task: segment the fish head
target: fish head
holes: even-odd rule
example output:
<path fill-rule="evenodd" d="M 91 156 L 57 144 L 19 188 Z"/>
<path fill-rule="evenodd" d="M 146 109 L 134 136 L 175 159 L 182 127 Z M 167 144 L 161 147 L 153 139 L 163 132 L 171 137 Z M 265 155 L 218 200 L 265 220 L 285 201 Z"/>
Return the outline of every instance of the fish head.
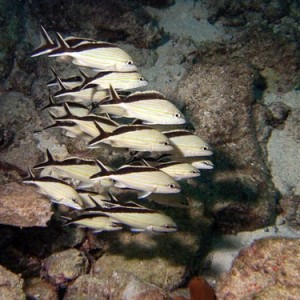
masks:
<path fill-rule="evenodd" d="M 211 161 L 207 160 L 195 160 L 197 161 L 193 161 L 191 164 L 198 169 L 213 169 L 214 167 L 213 163 Z"/>
<path fill-rule="evenodd" d="M 168 216 L 160 213 L 155 213 L 152 218 L 153 218 L 152 224 L 148 226 L 147 226 L 146 230 L 159 233 L 160 232 L 175 232 L 177 229 L 178 228 L 174 221 Z"/>
<path fill-rule="evenodd" d="M 186 120 L 183 114 L 178 110 L 177 110 L 172 113 L 172 117 L 173 123 L 171 124 L 185 124 L 186 122 Z"/>
<path fill-rule="evenodd" d="M 152 145 L 152 151 L 157 151 L 162 152 L 171 151 L 173 150 L 173 146 L 172 146 L 170 141 L 166 138 L 162 138 L 162 139 L 158 141 L 158 143 Z"/>
<path fill-rule="evenodd" d="M 173 182 L 171 182 L 165 185 L 161 192 L 162 193 L 179 193 L 181 190 L 180 186 L 174 179 Z"/>
<path fill-rule="evenodd" d="M 125 61 L 120 61 L 116 62 L 113 68 L 112 67 L 112 71 L 125 72 L 130 72 L 137 71 L 137 67 L 133 62 L 131 59 L 129 59 Z"/>
<path fill-rule="evenodd" d="M 73 198 L 69 199 L 71 198 L 66 198 L 60 203 L 65 205 L 67 206 L 78 210 L 82 210 L 83 208 L 83 204 L 82 200 L 78 198 L 78 199 Z"/>

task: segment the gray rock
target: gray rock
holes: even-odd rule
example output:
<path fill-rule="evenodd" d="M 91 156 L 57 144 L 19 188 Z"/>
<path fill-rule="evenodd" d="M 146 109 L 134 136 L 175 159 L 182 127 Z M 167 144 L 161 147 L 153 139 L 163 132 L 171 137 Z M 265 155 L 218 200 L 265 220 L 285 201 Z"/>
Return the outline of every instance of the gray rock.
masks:
<path fill-rule="evenodd" d="M 19 276 L 13 273 L 1 266 L 0 267 L 0 300 L 6 300 L 10 299 L 15 300 L 24 300 L 27 298 L 26 297 L 23 291 L 23 279 Z"/>
<path fill-rule="evenodd" d="M 0 223 L 5 224 L 21 227 L 45 226 L 50 219 L 53 213 L 51 210 L 51 202 L 43 196 L 37 192 L 37 190 L 35 187 L 26 185 L 21 185 L 15 182 L 13 183 L 9 183 L 0 187 Z"/>
<path fill-rule="evenodd" d="M 148 284 L 125 272 L 115 272 L 109 276 L 106 276 L 109 274 L 99 274 L 95 276 L 91 275 L 85 275 L 81 276 L 73 283 L 68 288 L 64 300 L 71 300 L 80 299 L 85 300 L 108 299 L 133 300 L 168 300 L 170 299 L 164 291 L 156 286 Z"/>
<path fill-rule="evenodd" d="M 33 278 L 29 280 L 26 280 L 25 285 L 24 291 L 25 291 L 27 297 L 31 299 L 42 300 L 58 300 L 58 292 L 56 288 L 50 284 L 46 282 L 46 281 L 39 278 Z"/>
<path fill-rule="evenodd" d="M 89 265 L 87 257 L 81 252 L 75 249 L 67 249 L 69 250 L 62 251 L 51 255 L 43 261 L 42 269 L 41 272 L 41 276 L 48 279 L 52 283 L 58 285 L 66 284 L 66 283 L 75 279 L 79 276 L 86 273 L 88 269 L 88 265 Z"/>

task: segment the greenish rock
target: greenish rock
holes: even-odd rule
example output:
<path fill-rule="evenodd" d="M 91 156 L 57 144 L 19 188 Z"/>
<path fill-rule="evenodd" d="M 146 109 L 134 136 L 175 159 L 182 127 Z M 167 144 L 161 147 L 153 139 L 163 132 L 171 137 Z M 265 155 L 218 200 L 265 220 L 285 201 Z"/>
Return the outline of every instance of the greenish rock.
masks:
<path fill-rule="evenodd" d="M 25 300 L 26 296 L 23 291 L 23 279 L 19 276 L 6 269 L 0 265 L 0 300 L 6 300 L 10 299 L 19 300 Z"/>
<path fill-rule="evenodd" d="M 6 78 L 9 74 L 13 66 L 13 60 L 14 58 L 16 45 L 20 38 L 22 14 L 22 6 L 21 2 L 17 1 L 10 1 L 0 0 L 0 22 L 1 26 L 0 37 L 0 78 Z"/>
<path fill-rule="evenodd" d="M 89 265 L 87 257 L 83 253 L 76 249 L 69 249 L 64 251 L 58 252 L 51 255 L 43 261 L 41 276 L 48 279 L 52 284 L 61 285 L 66 283 L 75 279 L 79 276 L 86 273 Z"/>

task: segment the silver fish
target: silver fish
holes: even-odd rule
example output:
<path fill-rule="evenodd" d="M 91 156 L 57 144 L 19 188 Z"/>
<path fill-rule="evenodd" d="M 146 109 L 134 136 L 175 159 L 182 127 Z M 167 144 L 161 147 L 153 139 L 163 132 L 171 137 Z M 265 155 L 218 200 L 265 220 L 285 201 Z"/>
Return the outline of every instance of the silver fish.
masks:
<path fill-rule="evenodd" d="M 179 155 L 180 156 L 188 157 L 195 156 L 209 156 L 213 154 L 211 147 L 204 140 L 190 132 L 188 130 L 178 129 L 179 130 L 165 131 L 163 132 L 170 140 L 173 146 L 174 146 L 174 150 L 172 154 L 175 156 Z"/>
<path fill-rule="evenodd" d="M 121 99 L 115 89 L 110 84 L 110 91 L 112 96 L 110 100 L 99 103 L 99 110 L 102 112 L 106 112 L 110 114 L 117 115 L 130 118 L 136 118 L 142 120 L 142 124 L 162 124 L 166 125 L 175 124 L 183 124 L 186 122 L 184 116 L 178 109 L 174 104 L 169 101 L 160 93 L 156 91 L 152 91 L 136 92 L 131 94 L 125 98 Z"/>
<path fill-rule="evenodd" d="M 170 144 L 169 139 L 160 132 L 148 126 L 144 125 L 124 125 L 120 126 L 114 130 L 110 133 L 105 133 L 101 126 L 96 125 L 99 131 L 99 135 L 88 143 L 89 147 L 93 148 L 98 146 L 98 144 L 103 143 L 110 145 L 117 148 L 128 148 L 135 151 L 139 151 L 146 152 L 144 151 L 159 152 L 170 151 L 174 148 Z"/>
<path fill-rule="evenodd" d="M 162 232 L 174 232 L 177 230 L 177 226 L 173 220 L 168 216 L 156 211 L 140 206 L 118 206 L 120 205 L 109 208 L 92 208 L 89 213 L 88 209 L 84 213 L 90 214 L 92 213 L 102 215 L 109 217 L 119 223 L 126 225 L 130 227 L 132 231 L 139 231 Z"/>
<path fill-rule="evenodd" d="M 97 90 L 98 86 L 95 84 L 91 84 L 85 88 L 82 87 L 82 84 L 71 88 L 66 87 L 65 85 L 59 77 L 56 77 L 57 81 L 60 88 L 57 92 L 55 92 L 53 96 L 56 98 L 61 97 L 68 96 L 72 97 L 75 101 L 84 104 L 88 106 L 92 104 L 98 104 L 103 101 L 109 98 L 109 92 L 106 90 Z"/>
<path fill-rule="evenodd" d="M 64 105 L 64 103 L 56 103 L 50 95 L 49 98 L 49 104 L 42 108 L 41 110 L 49 109 L 50 110 L 54 116 L 59 117 L 66 115 L 66 111 Z M 76 116 L 85 116 L 89 114 L 90 113 L 90 109 L 81 103 L 68 101 L 66 102 L 72 114 Z"/>
<path fill-rule="evenodd" d="M 86 79 L 81 88 L 86 88 L 92 85 L 97 85 L 97 90 L 109 90 L 111 84 L 117 90 L 125 90 L 137 88 L 145 86 L 149 83 L 142 76 L 142 75 L 137 72 L 125 72 L 127 73 L 121 72 L 101 71 L 92 77 L 89 77 L 85 74 Z"/>
<path fill-rule="evenodd" d="M 82 215 L 77 217 L 70 220 L 66 223 L 63 225 L 69 225 L 73 224 L 78 226 L 79 227 L 84 227 L 91 229 L 94 233 L 98 233 L 104 231 L 115 231 L 122 230 L 123 226 L 118 222 L 111 218 L 103 215 L 95 214 L 92 214 L 88 215 Z"/>
<path fill-rule="evenodd" d="M 41 193 L 48 196 L 51 200 L 51 201 L 56 203 L 65 205 L 75 209 L 83 209 L 83 203 L 80 197 L 74 188 L 62 180 L 48 176 L 40 177 L 34 177 L 34 176 L 30 169 L 30 176 L 22 181 L 27 184 L 33 184 L 39 187 Z"/>
<path fill-rule="evenodd" d="M 152 193 L 176 193 L 180 192 L 180 187 L 178 183 L 171 177 L 167 174 L 155 168 L 146 166 L 135 166 L 125 165 L 114 171 L 107 171 L 101 162 L 97 161 L 98 166 L 100 167 L 101 171 L 89 177 L 94 180 L 103 179 L 108 178 L 116 181 L 115 187 L 122 188 L 129 188 L 145 192 L 145 194 L 139 197 L 145 197 Z"/>
<path fill-rule="evenodd" d="M 115 130 L 119 125 L 118 123 L 108 118 L 100 116 L 93 115 L 89 115 L 81 117 L 80 117 L 73 115 L 70 109 L 66 103 L 65 102 L 64 107 L 67 112 L 66 116 L 56 117 L 52 115 L 51 115 L 54 120 L 57 121 L 63 121 L 72 122 L 78 125 L 82 132 L 89 135 L 93 138 L 97 137 L 99 134 L 99 129 L 95 126 L 97 125 L 105 132 L 111 132 Z"/>
<path fill-rule="evenodd" d="M 171 161 L 170 162 L 166 162 L 155 165 L 155 169 L 156 168 L 166 173 L 176 180 L 178 180 L 192 178 L 200 176 L 200 174 L 199 170 L 190 164 L 185 162 Z M 148 161 L 143 160 L 143 162 L 147 165 L 149 165 Z"/>
<path fill-rule="evenodd" d="M 70 45 L 70 40 L 64 40 L 62 36 L 58 33 L 56 33 L 58 47 L 49 53 L 49 57 L 53 57 L 68 56 L 72 58 L 72 63 L 79 66 L 111 71 L 128 72 L 137 70 L 137 68 L 134 64 L 132 58 L 123 50 L 117 46 L 113 44 L 105 42 L 97 41 L 99 42 L 81 42 L 72 47 Z"/>

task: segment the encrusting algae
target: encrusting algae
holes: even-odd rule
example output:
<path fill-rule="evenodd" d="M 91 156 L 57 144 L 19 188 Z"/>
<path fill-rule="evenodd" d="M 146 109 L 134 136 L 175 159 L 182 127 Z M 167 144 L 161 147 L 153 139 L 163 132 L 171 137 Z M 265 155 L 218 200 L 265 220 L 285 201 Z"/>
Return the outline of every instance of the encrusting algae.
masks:
<path fill-rule="evenodd" d="M 88 148 L 98 148 L 104 143 L 113 148 L 122 148 L 137 153 L 140 158 L 114 169 L 105 165 L 101 161 L 71 157 L 58 162 L 47 149 L 45 161 L 32 168 L 39 173 L 35 176 L 30 169 L 30 176 L 23 182 L 37 185 L 42 193 L 48 196 L 52 202 L 62 204 L 78 211 L 77 217 L 63 217 L 66 221 L 65 225 L 72 224 L 90 229 L 94 232 L 121 230 L 128 226 L 131 231 L 172 232 L 177 231 L 177 225 L 170 217 L 158 211 L 150 209 L 134 202 L 121 203 L 108 191 L 111 187 L 136 191 L 138 198 L 145 198 L 152 194 L 172 194 L 181 192 L 179 180 L 200 176 L 200 169 L 213 169 L 213 163 L 201 157 L 214 154 L 209 145 L 199 137 L 187 130 L 179 128 L 168 132 L 166 125 L 180 125 L 186 123 L 186 119 L 176 106 L 157 90 L 130 92 L 149 83 L 139 73 L 130 55 L 116 45 L 88 38 L 70 37 L 64 38 L 56 32 L 56 41 L 52 40 L 45 29 L 41 26 L 41 45 L 32 52 L 32 57 L 47 55 L 63 62 L 71 62 L 78 66 L 88 68 L 91 76 L 79 69 L 80 75 L 61 79 L 52 68 L 54 79 L 48 82 L 48 86 L 59 88 L 49 99 L 49 104 L 42 109 L 48 109 L 54 123 L 43 129 L 62 128 L 66 136 L 82 139 Z M 160 159 L 151 158 L 151 153 L 160 153 Z M 128 124 L 127 118 L 136 119 L 132 124 Z M 53 98 L 65 99 L 57 103 Z M 154 128 L 155 125 L 160 125 L 159 129 Z M 65 97 L 71 97 L 72 101 Z M 126 123 L 122 124 L 123 119 Z"/>

